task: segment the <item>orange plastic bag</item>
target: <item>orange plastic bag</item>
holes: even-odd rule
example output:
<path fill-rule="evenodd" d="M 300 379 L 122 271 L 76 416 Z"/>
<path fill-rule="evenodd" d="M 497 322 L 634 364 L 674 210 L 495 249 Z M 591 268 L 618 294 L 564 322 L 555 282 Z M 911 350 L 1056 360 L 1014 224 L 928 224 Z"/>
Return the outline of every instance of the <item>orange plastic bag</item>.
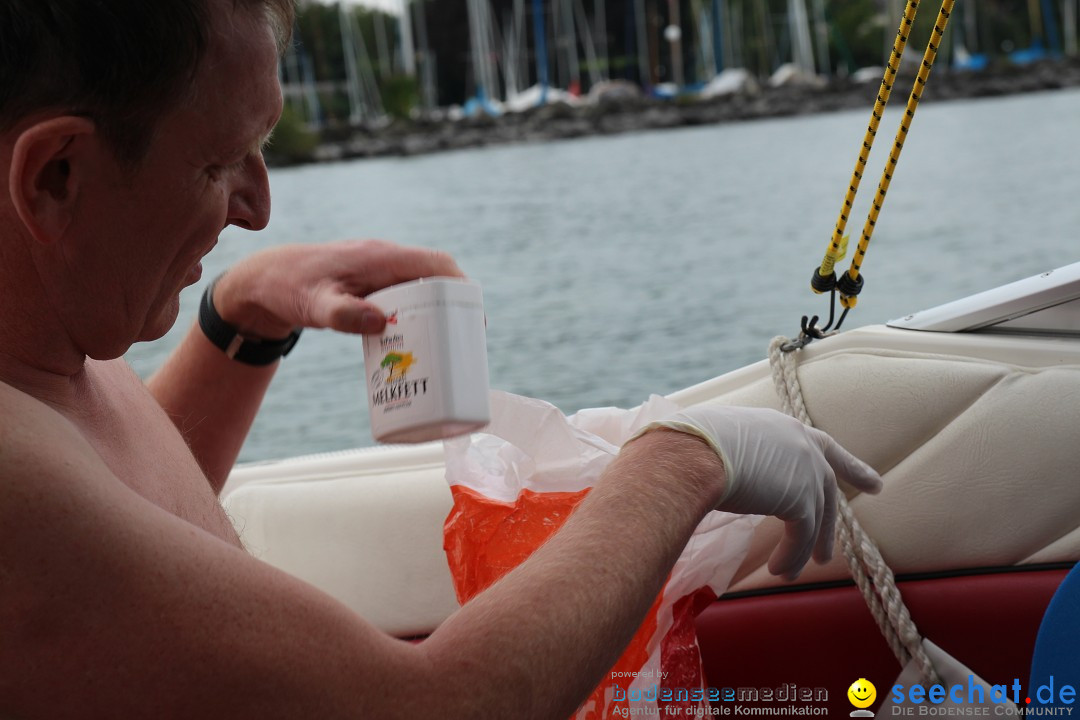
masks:
<path fill-rule="evenodd" d="M 588 492 L 620 447 L 636 430 L 679 409 L 674 403 L 656 395 L 634 410 L 607 408 L 581 411 L 569 419 L 549 403 L 495 391 L 492 395 L 492 422 L 481 434 L 446 442 L 447 476 L 455 503 L 444 527 L 444 543 L 459 602 L 465 603 L 530 556 L 564 521 Z M 654 708 L 638 712 L 669 717 L 693 717 L 696 709 L 707 707 L 707 694 L 694 625 L 694 615 L 725 589 L 747 553 L 753 529 L 761 518 L 712 512 L 699 525 L 645 619 L 623 655 L 574 716 L 576 720 L 624 717 L 626 709 Z"/>

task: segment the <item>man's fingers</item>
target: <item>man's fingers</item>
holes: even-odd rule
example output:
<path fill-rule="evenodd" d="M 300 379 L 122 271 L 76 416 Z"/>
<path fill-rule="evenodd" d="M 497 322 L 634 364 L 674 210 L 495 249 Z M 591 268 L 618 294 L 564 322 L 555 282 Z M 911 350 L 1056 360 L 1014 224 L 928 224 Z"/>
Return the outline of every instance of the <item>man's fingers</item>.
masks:
<path fill-rule="evenodd" d="M 428 250 L 430 263 L 432 268 L 432 276 L 438 276 L 455 277 L 466 278 L 465 274 L 456 263 L 452 256 L 445 252 L 437 250 Z"/>
<path fill-rule="evenodd" d="M 372 334 L 381 332 L 385 328 L 386 318 L 382 311 L 372 304 L 350 294 L 327 289 L 317 294 L 309 311 L 313 326 L 329 328 L 341 332 L 355 334 Z"/>
<path fill-rule="evenodd" d="M 835 472 L 838 481 L 846 482 L 860 491 L 875 494 L 881 490 L 883 485 L 880 475 L 870 466 L 847 451 L 826 434 L 821 433 L 819 437 L 823 438 L 822 449 L 826 460 Z"/>
<path fill-rule="evenodd" d="M 397 246 L 399 253 L 394 269 L 398 276 L 396 282 L 405 282 L 409 280 L 425 277 L 456 277 L 465 278 L 464 274 L 455 261 L 449 254 L 438 250 L 423 248 Z"/>
<path fill-rule="evenodd" d="M 817 529 L 816 518 L 810 515 L 805 515 L 799 518 L 786 521 L 784 535 L 780 543 L 769 559 L 768 568 L 771 574 L 782 576 L 790 580 L 795 579 L 810 558 L 814 547 L 815 533 Z"/>
<path fill-rule="evenodd" d="M 821 498 L 823 506 L 819 532 L 813 555 L 815 561 L 819 563 L 826 562 L 832 558 L 834 539 L 834 530 L 837 514 L 837 489 L 834 474 L 829 470 L 823 484 Z"/>
<path fill-rule="evenodd" d="M 337 331 L 355 334 L 372 334 L 380 332 L 385 328 L 386 317 L 381 309 L 359 297 L 395 284 L 428 277 L 466 277 L 451 256 L 443 252 L 421 248 L 404 247 L 380 241 L 362 241 L 348 244 L 360 254 L 347 264 L 358 272 L 357 277 L 325 283 L 309 295 L 310 305 L 304 314 L 311 326 L 330 328 Z"/>
<path fill-rule="evenodd" d="M 433 249 L 405 246 L 379 240 L 349 241 L 348 247 L 356 250 L 357 257 L 348 264 L 362 273 L 369 292 L 396 284 L 426 277 L 466 277 L 455 261 L 448 253 Z"/>

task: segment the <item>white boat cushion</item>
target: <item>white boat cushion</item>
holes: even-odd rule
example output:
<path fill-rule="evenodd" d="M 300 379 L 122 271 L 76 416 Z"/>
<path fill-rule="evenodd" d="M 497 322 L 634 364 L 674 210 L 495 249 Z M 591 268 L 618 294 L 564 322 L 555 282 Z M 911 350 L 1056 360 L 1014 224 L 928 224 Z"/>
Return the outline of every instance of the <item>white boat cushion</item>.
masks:
<path fill-rule="evenodd" d="M 442 525 L 453 504 L 441 463 L 442 445 L 422 449 L 433 462 L 415 463 L 406 458 L 399 463 L 374 453 L 333 457 L 314 473 L 306 469 L 303 477 L 248 482 L 229 494 L 223 503 L 246 548 L 255 556 L 324 590 L 388 633 L 403 637 L 428 633 L 459 607 L 443 549 Z M 386 466 L 364 467 L 373 457 L 384 461 Z M 259 475 L 260 465 L 243 470 Z"/>

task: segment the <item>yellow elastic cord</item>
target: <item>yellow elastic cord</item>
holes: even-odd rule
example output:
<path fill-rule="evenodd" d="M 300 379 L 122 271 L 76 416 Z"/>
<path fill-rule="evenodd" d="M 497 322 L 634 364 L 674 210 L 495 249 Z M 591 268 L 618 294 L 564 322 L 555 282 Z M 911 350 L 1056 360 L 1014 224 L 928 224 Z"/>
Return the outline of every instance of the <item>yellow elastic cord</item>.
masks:
<path fill-rule="evenodd" d="M 919 101 L 924 90 L 944 32 L 956 0 L 944 0 L 937 18 L 918 73 L 889 158 L 865 224 L 859 244 L 847 273 L 849 283 L 853 286 L 858 282 L 860 269 L 875 226 Z M 844 294 L 844 281 L 839 283 L 841 304 L 849 309 L 857 304 L 857 296 Z"/>
<path fill-rule="evenodd" d="M 821 277 L 830 276 L 834 271 L 835 264 L 841 260 L 846 249 L 845 229 L 882 116 L 890 96 L 895 77 L 915 19 L 920 0 L 908 0 L 875 103 L 864 139 L 832 238 L 818 272 Z M 815 293 L 825 292 L 812 286 Z"/>

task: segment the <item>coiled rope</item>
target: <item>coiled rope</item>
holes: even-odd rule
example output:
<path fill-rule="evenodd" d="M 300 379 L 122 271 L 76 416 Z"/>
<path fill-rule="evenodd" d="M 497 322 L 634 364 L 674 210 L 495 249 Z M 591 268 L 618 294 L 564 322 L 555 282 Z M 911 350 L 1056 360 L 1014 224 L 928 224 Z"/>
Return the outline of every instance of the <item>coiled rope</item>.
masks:
<path fill-rule="evenodd" d="M 923 646 L 921 636 L 904 603 L 893 573 L 883 558 L 877 545 L 862 528 L 843 493 L 838 493 L 838 521 L 836 529 L 840 545 L 851 573 L 878 626 L 901 666 L 905 667 L 914 658 L 925 686 L 940 684 L 941 680 Z M 784 337 L 777 337 L 770 343 L 769 356 L 772 376 L 783 411 L 809 426 L 813 427 L 803 396 L 796 370 L 795 353 L 782 350 L 790 341 Z"/>

